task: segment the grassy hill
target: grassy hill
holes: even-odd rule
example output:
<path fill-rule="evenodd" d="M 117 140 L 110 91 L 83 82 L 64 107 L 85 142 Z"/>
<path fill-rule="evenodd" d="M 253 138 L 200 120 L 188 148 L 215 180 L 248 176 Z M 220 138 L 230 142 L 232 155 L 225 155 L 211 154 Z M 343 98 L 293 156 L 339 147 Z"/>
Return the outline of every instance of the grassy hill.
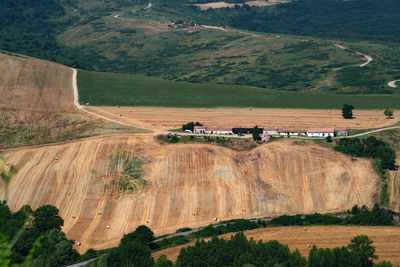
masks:
<path fill-rule="evenodd" d="M 396 95 L 351 95 L 292 92 L 273 90 L 247 86 L 208 84 L 195 84 L 171 81 L 138 75 L 133 75 L 93 72 L 86 71 L 78 71 L 78 85 L 81 103 L 90 103 L 90 105 L 152 106 L 175 107 L 259 107 L 282 108 L 302 108 L 339 109 L 345 103 L 354 105 L 358 109 L 381 109 L 389 106 L 397 109 L 400 108 L 400 96 Z"/>
<path fill-rule="evenodd" d="M 246 85 L 279 90 L 363 94 L 397 94 L 398 90 L 388 87 L 387 82 L 400 78 L 399 23 L 398 17 L 400 6 L 396 0 L 374 0 L 336 1 L 304 0 L 267 7 L 252 7 L 212 9 L 203 11 L 192 5 L 195 1 L 189 0 L 153 0 L 151 8 L 146 8 L 148 0 L 103 1 L 99 0 L 50 0 L 51 9 L 42 11 L 47 1 L 7 0 L 0 4 L 0 44 L 0 49 L 27 54 L 87 70 L 139 74 L 172 80 L 196 83 L 208 83 Z M 363 68 L 357 68 L 364 58 L 349 51 L 342 51 L 333 46 L 337 41 L 353 49 L 372 56 L 375 61 Z M 228 26 L 228 31 L 188 27 L 195 23 L 216 26 Z M 178 28 L 168 29 L 169 22 L 175 22 Z M 29 4 L 29 9 L 23 8 Z M 212 2 L 207 0 L 200 3 Z"/>

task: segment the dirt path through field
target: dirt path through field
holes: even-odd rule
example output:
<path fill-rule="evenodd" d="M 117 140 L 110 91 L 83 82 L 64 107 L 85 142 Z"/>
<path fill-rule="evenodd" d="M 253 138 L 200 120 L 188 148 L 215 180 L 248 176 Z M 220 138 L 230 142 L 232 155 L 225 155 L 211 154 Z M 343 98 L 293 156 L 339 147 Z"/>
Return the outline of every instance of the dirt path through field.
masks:
<path fill-rule="evenodd" d="M 374 60 L 373 59 L 371 56 L 365 54 L 351 49 L 345 46 L 338 44 L 333 44 L 337 47 L 344 50 L 349 50 L 353 52 L 366 58 L 367 60 L 366 62 L 359 65 L 359 67 L 363 67 L 367 65 Z"/>
<path fill-rule="evenodd" d="M 395 84 L 398 82 L 400 82 L 400 78 L 399 80 L 390 81 L 388 84 L 389 87 L 393 88 L 397 88 L 398 86 Z"/>
<path fill-rule="evenodd" d="M 73 103 L 74 105 L 77 109 L 90 115 L 110 122 L 126 126 L 135 127 L 140 128 L 135 125 L 121 121 L 122 120 L 112 119 L 111 118 L 86 110 L 79 102 L 79 98 L 77 82 L 77 71 L 76 69 L 72 69 L 73 73 L 72 77 L 73 97 Z"/>
<path fill-rule="evenodd" d="M 243 232 L 249 238 L 253 238 L 257 241 L 262 240 L 265 242 L 271 240 L 277 240 L 283 244 L 287 244 L 291 250 L 299 249 L 300 253 L 307 257 L 312 245 L 323 248 L 330 248 L 344 246 L 348 245 L 351 239 L 356 236 L 361 234 L 368 235 L 374 242 L 373 244 L 376 248 L 376 253 L 379 257 L 379 261 L 390 261 L 395 265 L 400 264 L 400 234 L 400 227 L 360 226 L 308 226 L 305 232 L 304 227 L 293 226 L 287 227 L 262 228 Z M 159 251 L 152 254 L 155 259 L 164 254 L 171 260 L 175 261 L 181 248 L 194 244 L 194 243 L 184 245 Z M 233 233 L 220 236 L 228 239 Z"/>

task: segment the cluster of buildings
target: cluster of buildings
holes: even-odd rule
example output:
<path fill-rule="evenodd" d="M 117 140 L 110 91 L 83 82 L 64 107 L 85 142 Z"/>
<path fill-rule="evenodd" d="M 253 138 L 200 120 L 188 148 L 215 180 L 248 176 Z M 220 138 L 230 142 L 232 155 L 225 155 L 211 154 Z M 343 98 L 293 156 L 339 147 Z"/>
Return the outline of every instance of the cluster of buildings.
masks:
<path fill-rule="evenodd" d="M 283 129 L 273 128 L 260 128 L 262 140 L 267 140 L 272 137 L 281 136 L 297 136 L 318 137 L 322 138 L 330 136 L 334 138 L 335 134 L 341 136 L 347 136 L 348 132 L 344 130 L 335 132 L 335 128 L 310 128 L 306 130 Z M 239 134 L 237 135 L 247 134 L 251 134 L 254 128 L 236 128 L 218 127 L 194 126 L 194 134 L 209 134 L 228 135 Z"/>

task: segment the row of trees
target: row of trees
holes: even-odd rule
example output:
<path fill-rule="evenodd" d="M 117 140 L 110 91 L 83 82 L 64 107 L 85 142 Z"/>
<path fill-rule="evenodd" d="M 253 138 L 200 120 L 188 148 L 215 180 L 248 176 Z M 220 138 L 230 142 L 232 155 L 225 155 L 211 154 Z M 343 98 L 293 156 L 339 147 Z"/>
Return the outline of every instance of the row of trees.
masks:
<path fill-rule="evenodd" d="M 221 239 L 215 237 L 207 242 L 203 240 L 198 242 L 193 246 L 182 249 L 177 259 L 176 266 L 194 266 L 198 267 L 205 266 L 308 266 L 312 267 L 317 266 L 374 266 L 373 259 L 379 258 L 375 255 L 375 249 L 372 245 L 373 241 L 364 235 L 357 236 L 353 238 L 348 246 L 338 247 L 331 249 L 319 249 L 314 245 L 309 253 L 308 260 L 297 250 L 291 252 L 287 245 L 282 245 L 278 241 L 256 242 L 252 239 L 248 240 L 243 233 L 238 233 L 229 240 Z M 377 266 L 393 266 L 387 262 L 374 265 Z"/>
<path fill-rule="evenodd" d="M 367 157 L 375 159 L 378 161 L 380 169 L 383 171 L 387 169 L 391 169 L 392 170 L 397 168 L 396 164 L 396 153 L 389 145 L 373 136 L 371 136 L 364 139 L 352 138 L 340 139 L 336 146 L 333 146 L 335 150 L 357 157 Z"/>
<path fill-rule="evenodd" d="M 315 214 L 303 215 L 300 214 L 296 215 L 283 215 L 275 218 L 265 224 L 267 226 L 278 226 L 307 225 L 349 225 L 393 225 L 393 217 L 394 213 L 393 211 L 382 208 L 376 203 L 370 211 L 365 205 L 360 208 L 356 205 L 350 210 L 348 212 L 349 215 L 340 217 L 336 216 L 316 213 Z"/>

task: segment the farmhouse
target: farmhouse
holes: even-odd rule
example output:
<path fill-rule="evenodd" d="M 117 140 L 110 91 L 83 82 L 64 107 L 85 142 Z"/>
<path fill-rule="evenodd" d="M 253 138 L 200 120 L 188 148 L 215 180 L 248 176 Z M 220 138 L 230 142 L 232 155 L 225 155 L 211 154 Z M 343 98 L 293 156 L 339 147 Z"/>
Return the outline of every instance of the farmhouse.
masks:
<path fill-rule="evenodd" d="M 276 132 L 278 132 L 278 135 L 285 136 L 293 136 L 306 135 L 307 131 L 303 130 L 293 129 L 280 129 Z"/>
<path fill-rule="evenodd" d="M 195 134 L 199 134 L 206 133 L 207 129 L 207 127 L 203 126 L 194 126 L 194 132 Z"/>
<path fill-rule="evenodd" d="M 349 134 L 347 130 L 341 130 L 339 131 L 338 131 L 337 135 L 340 136 L 348 136 Z"/>
<path fill-rule="evenodd" d="M 335 132 L 334 128 L 309 128 L 307 131 L 308 138 L 309 137 L 325 137 L 329 136 L 334 137 Z"/>
<path fill-rule="evenodd" d="M 194 126 L 194 133 L 197 134 L 210 134 L 229 135 L 233 134 L 233 128 L 215 127 L 198 126 Z"/>
<path fill-rule="evenodd" d="M 268 135 L 273 136 L 278 135 L 278 128 L 263 128 L 263 133 L 264 135 Z"/>
<path fill-rule="evenodd" d="M 206 127 L 206 133 L 211 134 L 220 134 L 222 135 L 233 134 L 233 128 L 216 127 Z"/>

